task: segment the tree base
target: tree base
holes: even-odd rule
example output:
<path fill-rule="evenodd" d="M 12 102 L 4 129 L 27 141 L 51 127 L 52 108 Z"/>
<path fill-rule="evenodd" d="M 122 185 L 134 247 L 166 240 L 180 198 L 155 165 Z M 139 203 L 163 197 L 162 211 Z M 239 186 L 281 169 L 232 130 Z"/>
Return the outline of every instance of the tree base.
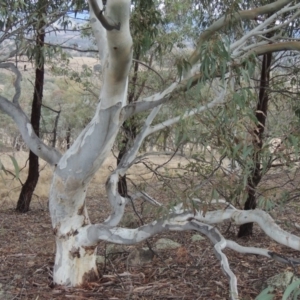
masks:
<path fill-rule="evenodd" d="M 34 188 L 33 190 L 30 186 L 28 189 L 28 186 L 24 184 L 17 203 L 16 210 L 17 211 L 21 213 L 25 213 L 29 211 L 30 209 L 30 205 L 33 193 Z"/>
<path fill-rule="evenodd" d="M 30 209 L 30 205 L 34 191 L 38 181 L 39 177 L 39 161 L 38 163 L 39 158 L 32 152 L 30 150 L 29 157 L 29 165 L 28 176 L 23 186 L 22 187 L 19 197 L 16 208 L 16 212 L 17 211 L 21 213 L 25 213 L 29 211 Z"/>
<path fill-rule="evenodd" d="M 84 247 L 77 246 L 75 241 L 75 237 L 70 236 L 69 239 L 57 239 L 56 243 L 57 247 L 56 252 L 55 263 L 53 271 L 53 283 L 55 284 L 73 287 L 80 286 L 87 284 L 87 283 L 97 281 L 99 277 L 98 271 L 96 263 L 96 246 Z"/>

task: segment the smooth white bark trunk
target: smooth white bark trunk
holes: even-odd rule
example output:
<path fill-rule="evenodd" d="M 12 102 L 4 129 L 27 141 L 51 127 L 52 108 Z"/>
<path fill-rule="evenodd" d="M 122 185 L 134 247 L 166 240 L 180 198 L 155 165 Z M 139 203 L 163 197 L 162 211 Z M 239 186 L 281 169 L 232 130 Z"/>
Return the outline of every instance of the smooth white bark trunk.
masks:
<path fill-rule="evenodd" d="M 61 237 L 56 239 L 56 250 L 55 263 L 53 271 L 53 279 L 54 283 L 61 285 L 68 286 L 78 286 L 88 282 L 92 282 L 97 280 L 99 278 L 96 263 L 96 246 L 84 247 L 76 247 L 76 240 L 76 235 L 71 234 L 70 236 Z"/>
<path fill-rule="evenodd" d="M 84 229 L 90 223 L 85 204 L 86 189 L 92 177 L 102 164 L 110 152 L 118 132 L 124 120 L 122 110 L 126 103 L 127 95 L 128 78 L 132 57 L 132 40 L 129 28 L 130 6 L 131 0 L 120 0 L 108 1 L 106 10 L 100 19 L 106 18 L 106 22 L 110 23 L 109 27 L 114 24 L 121 24 L 114 29 L 105 31 L 98 19 L 102 7 L 100 1 L 91 0 L 92 7 L 96 8 L 95 13 L 91 13 L 94 33 L 99 41 L 101 35 L 102 43 L 98 43 L 100 55 L 104 65 L 104 80 L 99 98 L 99 102 L 93 119 L 78 137 L 71 147 L 61 158 L 56 166 L 50 192 L 49 206 L 57 247 L 53 277 L 54 283 L 63 285 L 76 286 L 98 279 L 95 254 L 98 241 L 90 242 L 90 238 Z M 121 219 L 118 209 L 117 218 L 112 221 L 116 226 Z M 110 196 L 113 198 L 116 194 Z"/>
<path fill-rule="evenodd" d="M 50 195 L 49 207 L 56 241 L 56 248 L 55 263 L 53 273 L 53 280 L 55 284 L 70 286 L 76 286 L 96 280 L 98 277 L 96 262 L 96 250 L 97 242 L 93 245 L 87 245 L 78 238 L 79 231 L 90 223 L 85 204 L 86 189 L 87 187 L 83 181 L 70 178 L 66 180 L 62 180 L 57 174 L 54 174 Z"/>

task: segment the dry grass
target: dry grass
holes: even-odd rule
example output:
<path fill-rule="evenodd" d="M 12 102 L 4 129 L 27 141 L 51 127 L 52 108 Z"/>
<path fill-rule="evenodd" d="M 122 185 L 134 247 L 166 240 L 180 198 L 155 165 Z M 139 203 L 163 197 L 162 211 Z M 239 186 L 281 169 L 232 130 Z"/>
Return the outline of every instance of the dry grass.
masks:
<path fill-rule="evenodd" d="M 91 68 L 93 69 L 93 66 L 97 64 L 99 64 L 99 59 L 90 57 L 74 57 L 72 58 L 71 58 L 69 63 L 69 67 L 74 70 L 82 70 L 82 65 L 86 65 Z"/>
<path fill-rule="evenodd" d="M 20 171 L 19 177 L 20 181 L 9 174 L 7 175 L 3 174 L 3 178 L 0 178 L 0 203 L 9 205 L 11 207 L 15 207 L 21 188 L 21 182 L 25 181 L 27 177 L 28 163 L 27 161 L 28 157 L 28 153 L 24 151 L 0 153 L 0 161 L 2 162 L 6 169 L 15 174 L 14 166 L 10 156 L 14 157 L 19 165 Z M 40 206 L 44 207 L 47 202 L 53 173 L 53 169 L 44 161 L 40 159 L 40 175 L 38 183 L 34 193 L 34 197 L 32 201 L 33 207 Z M 105 161 L 100 170 L 96 173 L 91 182 L 88 191 L 87 197 L 97 197 L 100 191 L 104 190 L 106 180 L 110 173 L 116 166 L 116 158 L 111 154 Z M 152 173 L 142 164 L 136 164 L 128 171 L 128 177 L 129 179 L 143 183 L 144 182 L 150 183 L 152 181 L 153 177 Z M 169 157 L 161 155 L 162 156 L 151 156 L 148 161 L 150 164 L 155 161 L 155 164 L 162 164 L 169 162 L 163 167 L 169 168 L 176 167 L 179 162 L 184 162 L 184 158 L 176 158 L 168 162 L 169 159 Z"/>
<path fill-rule="evenodd" d="M 15 169 L 10 156 L 13 156 L 16 160 L 20 169 L 19 180 L 15 178 L 10 174 L 1 174 L 4 176 L 0 180 L 0 192 L 1 202 L 7 204 L 11 206 L 15 206 L 17 200 L 21 189 L 21 182 L 25 182 L 27 175 L 28 165 L 27 161 L 28 157 L 28 152 L 19 151 L 14 153 L 1 153 L 0 158 L 1 161 L 7 170 L 15 174 Z M 44 161 L 40 161 L 40 171 L 41 169 L 40 178 L 38 184 L 34 193 L 33 204 L 34 205 L 39 202 L 44 202 L 44 200 L 48 198 L 48 196 L 52 174 L 52 170 L 50 166 L 45 163 Z"/>

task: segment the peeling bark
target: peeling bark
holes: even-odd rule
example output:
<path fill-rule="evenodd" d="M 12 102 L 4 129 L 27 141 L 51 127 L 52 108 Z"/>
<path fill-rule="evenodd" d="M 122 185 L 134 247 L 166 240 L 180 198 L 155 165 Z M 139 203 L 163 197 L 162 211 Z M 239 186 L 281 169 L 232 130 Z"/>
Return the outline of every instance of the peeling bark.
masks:
<path fill-rule="evenodd" d="M 97 280 L 98 274 L 96 263 L 96 247 L 97 243 L 87 245 L 78 240 L 80 230 L 91 223 L 90 222 L 85 204 L 86 190 L 86 185 L 81 181 L 71 177 L 66 180 L 61 179 L 59 176 L 55 175 L 54 176 L 50 193 L 49 206 L 54 232 L 56 239 L 56 249 L 55 262 L 53 274 L 53 280 L 55 284 L 70 286 L 78 286 L 90 281 L 85 280 Z"/>
<path fill-rule="evenodd" d="M 62 238 L 56 241 L 56 246 L 57 248 L 53 273 L 53 281 L 57 284 L 67 286 L 79 286 L 84 284 L 88 282 L 92 282 L 98 280 L 99 276 L 96 263 L 96 246 L 92 251 L 92 247 L 88 248 L 84 247 L 75 247 L 76 242 L 74 241 L 75 237 L 71 236 L 67 238 Z"/>

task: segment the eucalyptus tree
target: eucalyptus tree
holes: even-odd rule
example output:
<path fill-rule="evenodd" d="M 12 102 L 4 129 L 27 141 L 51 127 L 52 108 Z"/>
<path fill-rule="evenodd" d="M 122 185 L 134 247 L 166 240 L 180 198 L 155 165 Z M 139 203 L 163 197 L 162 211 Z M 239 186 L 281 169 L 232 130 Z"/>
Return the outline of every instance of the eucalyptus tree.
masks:
<path fill-rule="evenodd" d="M 41 110 L 43 97 L 44 79 L 44 67 L 45 63 L 43 50 L 45 39 L 45 29 L 46 25 L 45 20 L 42 16 L 47 14 L 48 1 L 39 0 L 36 4 L 31 2 L 27 3 L 27 11 L 30 6 L 30 10 L 34 9 L 37 14 L 37 21 L 34 25 L 34 29 L 36 38 L 35 61 L 35 80 L 32 105 L 31 108 L 31 122 L 33 129 L 39 138 Z M 30 150 L 29 157 L 29 165 L 27 178 L 22 187 L 17 204 L 16 210 L 23 213 L 29 211 L 30 204 L 34 190 L 37 184 L 39 176 L 39 158 Z"/>
<path fill-rule="evenodd" d="M 236 96 L 239 76 L 244 76 L 247 80 L 253 62 L 257 56 L 286 50 L 300 51 L 300 41 L 287 39 L 284 35 L 277 34 L 266 40 L 263 35 L 288 26 L 300 13 L 300 2 L 290 0 L 278 0 L 269 4 L 242 11 L 233 11 L 213 22 L 200 32 L 194 48 L 190 55 L 182 60 L 181 73 L 172 83 L 161 90 L 147 97 L 141 97 L 133 103 L 127 103 L 128 85 L 128 77 L 132 61 L 133 40 L 130 31 L 130 16 L 131 0 L 102 1 L 90 0 L 90 13 L 91 23 L 103 65 L 104 77 L 97 107 L 93 118 L 68 150 L 63 154 L 43 143 L 36 135 L 29 120 L 19 105 L 21 73 L 14 66 L 10 66 L 16 77 L 14 84 L 16 92 L 11 102 L 5 96 L 0 96 L 0 108 L 14 120 L 27 144 L 34 153 L 55 167 L 49 197 L 49 206 L 56 243 L 56 251 L 53 278 L 55 284 L 76 286 L 98 278 L 98 272 L 96 264 L 96 252 L 98 243 L 102 240 L 122 244 L 135 244 L 163 231 L 184 230 L 196 230 L 206 235 L 213 244 L 216 256 L 229 280 L 229 298 L 238 299 L 237 279 L 230 267 L 226 256 L 222 250 L 226 247 L 238 252 L 260 255 L 285 263 L 298 264 L 297 260 L 290 259 L 266 249 L 242 246 L 224 237 L 214 225 L 229 220 L 239 225 L 255 221 L 269 237 L 280 243 L 296 250 L 300 250 L 300 238 L 281 229 L 267 213 L 259 209 L 245 211 L 237 209 L 222 199 L 216 199 L 210 202 L 226 203 L 226 208 L 221 210 L 206 211 L 201 200 L 193 199 L 199 205 L 190 210 L 180 203 L 171 209 L 168 216 L 154 221 L 134 229 L 119 227 L 128 199 L 118 193 L 118 181 L 136 161 L 141 146 L 146 137 L 167 127 L 189 118 L 201 117 L 204 112 L 221 109 L 232 99 L 232 95 L 242 103 L 248 99 L 237 97 L 248 94 L 244 91 Z M 112 148 L 122 124 L 131 116 L 150 110 L 134 140 L 106 182 L 106 192 L 112 211 L 106 220 L 99 224 L 90 224 L 85 197 L 89 183 L 95 173 L 101 166 Z M 155 123 L 155 119 L 166 104 L 172 107 L 173 96 L 179 92 L 194 89 L 198 89 L 198 103 L 193 107 L 187 107 L 186 113 Z M 252 22 L 252 27 L 243 34 L 227 38 L 230 27 L 239 26 L 245 22 Z M 202 89 L 209 89 L 208 97 L 202 97 Z M 143 197 L 157 204 L 156 200 L 144 193 Z M 245 146 L 244 152 L 248 151 Z"/>

